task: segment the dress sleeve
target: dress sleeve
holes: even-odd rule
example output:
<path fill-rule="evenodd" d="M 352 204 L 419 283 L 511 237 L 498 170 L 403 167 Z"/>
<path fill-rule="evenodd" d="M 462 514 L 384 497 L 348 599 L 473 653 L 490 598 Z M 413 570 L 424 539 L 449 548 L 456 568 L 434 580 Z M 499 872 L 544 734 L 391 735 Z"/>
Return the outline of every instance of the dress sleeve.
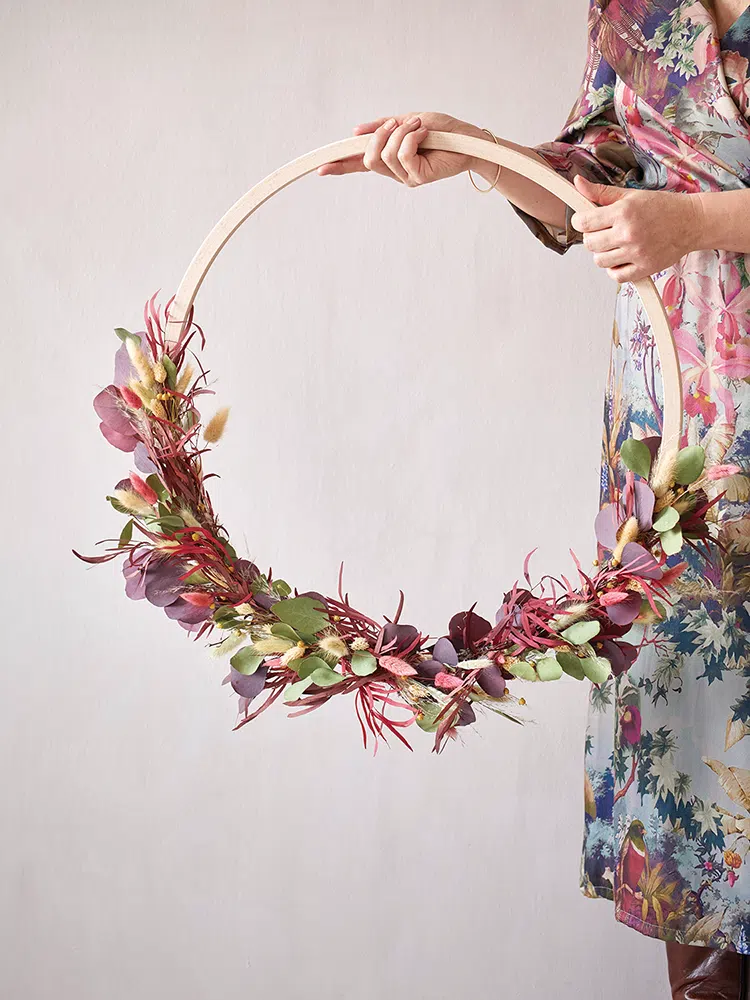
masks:
<path fill-rule="evenodd" d="M 572 182 L 574 175 L 579 174 L 596 183 L 623 185 L 630 171 L 637 168 L 637 161 L 614 112 L 614 94 L 616 74 L 589 38 L 587 60 L 578 96 L 561 131 L 555 139 L 532 147 L 554 169 Z M 546 246 L 563 255 L 572 245 L 582 243 L 583 234 L 574 229 L 569 221 L 575 211 L 566 205 L 566 226 L 561 228 L 545 223 L 511 203 L 512 207 L 536 237 Z"/>

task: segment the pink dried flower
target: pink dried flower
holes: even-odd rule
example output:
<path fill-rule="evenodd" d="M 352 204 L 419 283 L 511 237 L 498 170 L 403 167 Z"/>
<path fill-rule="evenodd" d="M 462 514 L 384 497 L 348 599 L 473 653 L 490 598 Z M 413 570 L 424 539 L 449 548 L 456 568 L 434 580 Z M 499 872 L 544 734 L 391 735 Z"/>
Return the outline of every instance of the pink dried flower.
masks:
<path fill-rule="evenodd" d="M 603 606 L 608 607 L 629 600 L 630 594 L 625 591 L 616 591 L 612 590 L 604 593 L 599 596 L 599 601 Z"/>
<path fill-rule="evenodd" d="M 211 594 L 203 592 L 187 592 L 182 595 L 183 599 L 195 607 L 210 607 L 214 602 L 214 596 Z"/>
<path fill-rule="evenodd" d="M 462 681 L 454 674 L 442 671 L 435 676 L 434 681 L 435 686 L 442 690 L 447 691 L 454 690 L 462 686 Z"/>
<path fill-rule="evenodd" d="M 379 657 L 379 664 L 390 673 L 396 676 L 413 676 L 417 674 L 417 670 L 406 661 L 401 658 L 389 655 L 384 655 Z"/>
<path fill-rule="evenodd" d="M 158 497 L 155 491 L 139 476 L 135 473 L 131 472 L 129 478 L 133 488 L 147 503 L 153 505 L 157 503 Z"/>
<path fill-rule="evenodd" d="M 142 408 L 142 400 L 134 391 L 127 386 L 120 386 L 119 391 L 122 398 L 128 407 L 137 410 Z"/>

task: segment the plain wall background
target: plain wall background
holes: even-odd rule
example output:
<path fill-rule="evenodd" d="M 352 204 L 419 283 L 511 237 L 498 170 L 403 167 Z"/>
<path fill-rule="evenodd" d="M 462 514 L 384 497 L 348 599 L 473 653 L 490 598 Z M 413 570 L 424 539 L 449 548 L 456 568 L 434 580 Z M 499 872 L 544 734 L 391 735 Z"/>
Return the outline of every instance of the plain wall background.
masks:
<path fill-rule="evenodd" d="M 281 707 L 234 734 L 235 702 L 220 685 L 224 669 L 153 607 L 126 601 L 117 564 L 87 569 L 70 555 L 120 529 L 104 497 L 129 464 L 100 438 L 90 399 L 111 378 L 115 325 L 139 329 L 143 301 L 158 287 L 169 295 L 209 228 L 236 198 L 270 171 L 303 152 L 348 135 L 356 121 L 408 110 L 442 110 L 528 144 L 554 137 L 574 99 L 584 59 L 586 3 L 430 2 L 210 2 L 79 0 L 43 3 L 6 3 L 0 17 L 2 132 L 3 475 L 2 520 L 4 653 L 0 697 L 0 879 L 0 995 L 18 1000 L 244 999 L 613 998 L 665 995 L 663 946 L 615 924 L 611 905 L 578 893 L 585 688 L 572 681 L 525 691 L 535 723 L 521 730 L 490 716 L 438 759 L 415 730 L 415 751 L 363 752 L 349 703 L 291 722 Z M 478 196 L 465 176 L 413 192 L 377 177 L 309 178 L 278 195 L 225 250 L 197 301 L 219 402 L 233 405 L 229 427 L 212 460 L 215 502 L 239 547 L 301 588 L 333 592 L 340 558 L 352 597 L 368 612 L 393 614 L 401 586 L 408 596 L 403 618 L 439 635 L 452 613 L 474 602 L 490 617 L 533 546 L 532 572 L 573 572 L 569 546 L 586 562 L 593 554 L 603 389 L 615 288 L 580 247 L 561 259 L 539 245 L 499 195 Z"/>

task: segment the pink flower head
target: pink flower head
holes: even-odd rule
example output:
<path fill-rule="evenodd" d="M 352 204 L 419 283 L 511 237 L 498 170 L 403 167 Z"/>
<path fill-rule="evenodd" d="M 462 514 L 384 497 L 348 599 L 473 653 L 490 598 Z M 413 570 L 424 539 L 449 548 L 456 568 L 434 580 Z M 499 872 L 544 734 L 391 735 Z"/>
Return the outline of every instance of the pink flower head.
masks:
<path fill-rule="evenodd" d="M 200 607 L 204 608 L 209 607 L 214 603 L 214 597 L 212 594 L 204 592 L 197 591 L 195 592 L 186 592 L 181 595 L 183 599 L 195 607 Z"/>
<path fill-rule="evenodd" d="M 641 737 L 642 721 L 641 714 L 638 708 L 634 706 L 627 706 L 622 713 L 620 717 L 620 730 L 622 741 L 632 746 L 637 745 L 640 741 Z"/>
<path fill-rule="evenodd" d="M 158 497 L 155 491 L 139 476 L 135 472 L 131 472 L 129 476 L 130 482 L 133 488 L 148 504 L 154 505 L 158 502 Z"/>
<path fill-rule="evenodd" d="M 442 690 L 447 691 L 454 690 L 462 686 L 462 680 L 454 674 L 449 673 L 445 671 L 441 671 L 435 676 L 434 681 L 435 686 Z"/>
<path fill-rule="evenodd" d="M 141 409 L 143 404 L 141 398 L 127 386 L 120 386 L 119 391 L 121 396 L 126 405 L 135 410 Z"/>
<path fill-rule="evenodd" d="M 380 665 L 390 673 L 396 676 L 413 676 L 417 674 L 417 670 L 406 661 L 398 657 L 387 655 L 381 655 L 378 661 Z"/>
<path fill-rule="evenodd" d="M 738 879 L 738 876 L 734 870 L 729 870 L 727 873 L 727 880 L 730 887 L 733 887 Z"/>

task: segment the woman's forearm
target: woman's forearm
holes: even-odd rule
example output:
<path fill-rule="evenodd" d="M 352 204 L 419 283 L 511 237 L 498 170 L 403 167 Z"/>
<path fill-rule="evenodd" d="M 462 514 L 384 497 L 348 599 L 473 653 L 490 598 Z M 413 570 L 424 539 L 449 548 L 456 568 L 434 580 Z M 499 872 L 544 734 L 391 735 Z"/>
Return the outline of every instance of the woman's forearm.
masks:
<path fill-rule="evenodd" d="M 503 196 L 519 208 L 545 223 L 561 228 L 565 228 L 565 205 L 559 198 L 536 183 L 503 166 L 495 189 Z M 469 168 L 492 184 L 497 174 L 497 165 L 489 161 L 472 158 L 469 163 Z M 500 139 L 499 144 L 526 154 L 547 165 L 543 157 L 530 148 L 505 139 Z M 465 133 L 486 139 L 488 135 L 476 126 L 468 125 Z"/>
<path fill-rule="evenodd" d="M 695 230 L 694 249 L 716 249 L 741 253 L 750 253 L 750 189 L 736 191 L 704 192 L 688 196 L 694 199 L 697 207 Z"/>

